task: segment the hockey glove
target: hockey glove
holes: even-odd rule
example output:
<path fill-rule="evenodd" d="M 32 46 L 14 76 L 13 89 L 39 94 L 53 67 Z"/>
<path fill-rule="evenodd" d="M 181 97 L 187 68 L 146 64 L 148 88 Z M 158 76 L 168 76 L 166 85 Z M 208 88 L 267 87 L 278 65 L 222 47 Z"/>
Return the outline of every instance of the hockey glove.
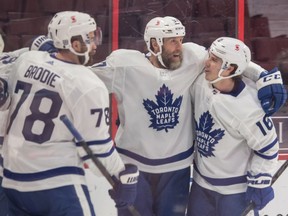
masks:
<path fill-rule="evenodd" d="M 45 52 L 52 53 L 57 52 L 57 50 L 54 45 L 52 39 L 51 39 L 44 35 L 41 35 L 35 38 L 30 46 L 30 50 L 43 51 L 47 51 Z"/>
<path fill-rule="evenodd" d="M 0 78 L 0 110 L 3 111 L 1 110 L 6 110 L 8 107 L 10 103 L 10 97 L 8 91 L 8 85 L 6 80 L 2 78 Z"/>
<path fill-rule="evenodd" d="M 261 102 L 262 109 L 263 109 L 268 116 L 272 115 L 280 109 L 282 105 L 286 102 L 287 98 L 287 92 L 283 85 L 281 74 L 277 67 L 270 71 L 266 71 L 262 72 L 259 79 L 256 83 L 258 91 L 258 98 Z"/>
<path fill-rule="evenodd" d="M 274 199 L 274 191 L 272 187 L 271 186 L 270 187 L 272 178 L 271 175 L 267 174 L 260 174 L 256 176 L 253 176 L 248 172 L 247 178 L 248 182 L 248 187 L 246 193 L 246 200 L 250 202 L 254 202 L 255 210 L 260 210 L 264 208 L 270 201 Z"/>
<path fill-rule="evenodd" d="M 115 178 L 115 185 L 113 189 L 109 190 L 109 194 L 111 198 L 115 201 L 116 205 L 116 208 L 121 209 L 126 208 L 129 206 L 133 205 L 136 198 L 137 188 L 138 177 L 139 175 L 138 168 L 134 165 L 130 164 L 126 164 L 125 166 L 125 170 L 121 172 L 120 172 L 119 176 L 120 180 L 119 180 Z"/>

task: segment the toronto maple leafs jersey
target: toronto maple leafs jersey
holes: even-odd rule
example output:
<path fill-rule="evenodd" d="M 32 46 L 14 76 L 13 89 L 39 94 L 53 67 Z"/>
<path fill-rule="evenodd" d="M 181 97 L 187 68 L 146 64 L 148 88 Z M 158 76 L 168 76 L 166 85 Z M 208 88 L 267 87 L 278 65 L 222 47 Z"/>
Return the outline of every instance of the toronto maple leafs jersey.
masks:
<path fill-rule="evenodd" d="M 7 127 L 7 135 L 4 140 L 4 173 L 3 187 L 15 189 L 21 191 L 32 191 L 48 189 L 73 184 L 85 184 L 83 161 L 87 162 L 92 171 L 96 169 L 79 143 L 75 143 L 71 134 L 59 117 L 64 114 L 70 119 L 85 139 L 92 150 L 99 158 L 111 175 L 118 176 L 119 172 L 124 169 L 124 165 L 113 145 L 109 132 L 109 99 L 107 89 L 102 81 L 86 67 L 58 60 L 52 54 L 35 51 L 31 51 L 21 55 L 14 64 L 9 79 L 9 87 L 12 98 Z"/>
<path fill-rule="evenodd" d="M 7 82 L 8 80 L 8 76 L 11 71 L 11 68 L 16 59 L 23 53 L 28 51 L 30 49 L 26 48 L 21 48 L 23 49 L 16 50 L 12 52 L 6 52 L 1 54 L 0 57 L 0 78 Z M 2 148 L 4 137 L 8 113 L 9 113 L 8 108 L 10 104 L 10 96 L 6 101 L 0 108 L 0 176 L 2 176 L 3 168 Z"/>
<path fill-rule="evenodd" d="M 160 173 L 178 170 L 190 166 L 192 162 L 193 145 L 191 99 L 189 93 L 189 88 L 192 84 L 203 67 L 203 62 L 207 53 L 203 47 L 193 43 L 183 44 L 183 62 L 181 67 L 173 71 L 154 67 L 146 56 L 142 53 L 132 50 L 119 50 L 115 51 L 103 62 L 91 68 L 105 83 L 109 91 L 115 94 L 117 101 L 120 123 L 115 139 L 118 152 L 120 153 L 124 161 L 132 163 L 137 165 L 141 171 L 153 173 Z"/>
<path fill-rule="evenodd" d="M 238 193 L 246 191 L 247 185 L 246 175 L 248 170 L 252 175 L 263 174 L 271 174 L 274 170 L 277 160 L 279 145 L 277 137 L 273 123 L 271 119 L 265 115 L 257 98 L 257 92 L 251 83 L 247 80 L 244 81 L 250 85 L 245 84 L 242 80 L 237 82 L 236 86 L 233 91 L 228 94 L 220 92 L 212 87 L 205 79 L 205 74 L 201 74 L 192 88 L 192 92 L 195 114 L 196 130 L 194 171 L 193 174 L 194 181 L 203 187 L 223 194 L 229 194 Z"/>

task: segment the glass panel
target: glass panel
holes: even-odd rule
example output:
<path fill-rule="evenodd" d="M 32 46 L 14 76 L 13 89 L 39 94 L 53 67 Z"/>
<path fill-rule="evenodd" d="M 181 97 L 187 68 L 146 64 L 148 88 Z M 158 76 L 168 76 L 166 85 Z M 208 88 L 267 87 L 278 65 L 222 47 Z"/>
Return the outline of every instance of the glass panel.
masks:
<path fill-rule="evenodd" d="M 119 43 L 119 48 L 131 48 L 143 51 L 145 46 L 143 39 L 143 35 L 146 24 L 151 19 L 157 16 L 173 16 L 179 19 L 186 26 L 186 34 L 185 41 L 191 41 L 208 47 L 212 41 L 221 36 L 230 36 L 235 37 L 235 0 L 156 0 L 152 1 L 138 0 L 120 0 Z"/>
<path fill-rule="evenodd" d="M 248 41 L 253 55 L 253 61 L 260 65 L 265 69 L 270 70 L 276 66 L 277 66 L 281 72 L 284 84 L 288 85 L 288 37 L 287 39 L 288 31 L 288 15 L 287 11 L 288 7 L 288 0 L 277 0 L 273 1 L 267 0 L 249 0 L 247 3 L 247 7 L 249 16 L 246 17 L 247 29 L 245 36 L 245 40 Z M 273 116 L 273 121 L 277 130 L 281 149 L 280 152 L 282 154 L 281 158 L 288 159 L 288 147 L 288 136 L 287 132 L 288 124 L 288 102 Z"/>

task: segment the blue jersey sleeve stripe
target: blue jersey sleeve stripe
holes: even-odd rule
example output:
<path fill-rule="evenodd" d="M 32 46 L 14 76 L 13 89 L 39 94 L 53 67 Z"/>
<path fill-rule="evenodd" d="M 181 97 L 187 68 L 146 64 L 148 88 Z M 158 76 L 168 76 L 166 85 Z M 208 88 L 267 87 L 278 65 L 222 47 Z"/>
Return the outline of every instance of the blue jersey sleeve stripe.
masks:
<path fill-rule="evenodd" d="M 276 138 L 273 140 L 274 141 L 270 143 L 270 144 L 259 150 L 258 151 L 259 153 L 263 153 L 274 147 L 278 142 L 278 138 Z"/>
<path fill-rule="evenodd" d="M 103 145 L 108 143 L 111 142 L 112 138 L 111 140 L 111 137 L 108 138 L 104 140 L 97 140 L 86 142 L 88 146 L 97 145 Z M 81 143 L 77 142 L 76 141 L 76 146 L 79 147 L 81 146 Z"/>
<path fill-rule="evenodd" d="M 114 152 L 115 148 L 113 147 L 112 147 L 109 152 L 98 154 L 94 153 L 94 157 L 95 156 L 98 158 L 103 158 L 108 157 Z M 83 157 L 82 156 L 82 160 L 85 160 L 83 161 L 90 159 L 90 157 L 91 156 L 87 155 Z"/>
<path fill-rule="evenodd" d="M 72 174 L 80 175 L 84 176 L 84 170 L 78 167 L 61 167 L 53 169 L 52 169 L 40 172 L 30 173 L 16 173 L 11 171 L 7 169 L 4 169 L 3 173 L 6 178 L 11 179 L 17 181 L 21 181 L 25 182 L 41 180 L 50 178 L 63 175 Z"/>
<path fill-rule="evenodd" d="M 264 159 L 269 160 L 276 159 L 274 158 L 278 157 L 278 152 L 274 153 L 276 154 L 270 155 L 264 155 L 256 151 L 254 151 L 255 154 Z"/>

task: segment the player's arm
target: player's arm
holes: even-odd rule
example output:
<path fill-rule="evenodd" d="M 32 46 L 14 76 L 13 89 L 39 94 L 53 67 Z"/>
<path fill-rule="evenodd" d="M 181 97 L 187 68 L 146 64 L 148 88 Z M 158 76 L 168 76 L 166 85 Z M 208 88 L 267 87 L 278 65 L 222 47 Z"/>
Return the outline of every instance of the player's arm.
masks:
<path fill-rule="evenodd" d="M 100 85 L 102 86 L 90 88 L 77 102 L 73 107 L 73 117 L 75 126 L 85 138 L 87 144 L 93 153 L 100 161 L 115 180 L 115 184 L 112 190 L 108 190 L 111 197 L 115 202 L 117 208 L 126 208 L 134 203 L 136 196 L 137 181 L 139 173 L 137 166 L 130 164 L 124 164 L 114 146 L 114 144 L 109 133 L 109 124 L 110 120 L 109 115 L 109 103 L 108 92 L 104 85 Z M 82 147 L 80 143 L 76 143 L 79 154 L 83 161 L 87 163 L 90 169 L 94 174 L 99 175 L 99 170 L 95 165 L 91 158 L 89 158 L 86 151 Z"/>
<path fill-rule="evenodd" d="M 99 63 L 93 65 L 89 67 L 88 68 L 102 80 L 105 84 L 110 94 L 111 93 L 113 92 L 112 87 L 113 89 L 113 85 L 114 69 L 115 71 L 114 67 L 109 64 L 109 60 L 106 60 Z"/>
<path fill-rule="evenodd" d="M 101 87 L 95 86 L 96 87 L 87 86 L 87 90 L 81 97 L 76 100 L 72 106 L 72 112 L 74 115 L 72 116 L 73 122 L 75 126 L 83 136 L 93 153 L 99 158 L 102 163 L 107 169 L 110 174 L 118 177 L 119 172 L 124 171 L 124 165 L 117 152 L 114 146 L 113 142 L 109 133 L 109 102 L 108 93 L 103 84 L 102 83 Z M 91 170 L 96 174 L 98 170 L 94 168 L 93 162 L 88 158 L 86 152 L 79 146 L 77 147 L 79 154 L 84 161 L 88 164 Z"/>
<path fill-rule="evenodd" d="M 272 179 L 272 175 L 276 167 L 278 159 L 279 144 L 276 132 L 273 124 L 272 119 L 263 113 L 261 116 L 256 114 L 250 118 L 247 122 L 241 125 L 242 134 L 244 134 L 247 140 L 248 145 L 252 150 L 250 163 L 248 167 L 247 176 L 247 183 L 248 185 L 246 193 L 246 197 L 247 201 L 254 202 L 256 210 L 260 210 L 265 207 L 267 203 L 271 201 L 274 197 L 274 192 L 271 186 Z"/>

